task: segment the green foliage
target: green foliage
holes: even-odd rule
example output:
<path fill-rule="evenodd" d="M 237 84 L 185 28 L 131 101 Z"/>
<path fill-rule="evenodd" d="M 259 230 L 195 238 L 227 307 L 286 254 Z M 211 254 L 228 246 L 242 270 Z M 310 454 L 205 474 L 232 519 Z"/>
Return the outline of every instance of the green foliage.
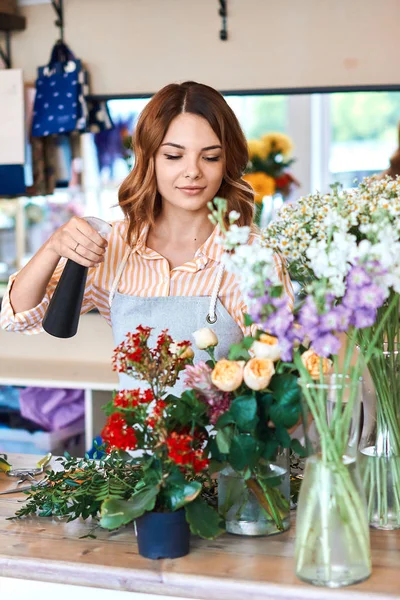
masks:
<path fill-rule="evenodd" d="M 230 347 L 228 356 L 229 360 L 243 360 L 247 361 L 251 358 L 248 350 L 254 342 L 254 338 L 250 337 L 244 337 L 241 342 L 236 344 L 232 344 Z"/>
<path fill-rule="evenodd" d="M 166 396 L 166 401 L 168 404 L 168 415 L 170 428 L 173 429 L 178 426 L 181 428 L 187 425 L 204 427 L 208 423 L 207 418 L 207 410 L 204 402 L 200 401 L 193 390 L 189 390 L 184 392 L 180 398 L 170 395 Z"/>
<path fill-rule="evenodd" d="M 101 508 L 101 513 L 100 524 L 103 528 L 110 529 L 116 529 L 131 522 L 142 515 L 147 511 L 152 511 L 155 505 L 160 486 L 159 485 L 151 487 L 146 487 L 133 494 L 131 498 L 127 501 L 116 498 L 109 498 L 104 501 Z"/>
<path fill-rule="evenodd" d="M 252 395 L 244 395 L 238 397 L 233 400 L 229 409 L 230 414 L 240 430 L 244 432 L 253 432 L 258 422 L 257 409 L 257 403 L 256 398 Z"/>
<path fill-rule="evenodd" d="M 240 434 L 233 437 L 228 458 L 229 462 L 233 469 L 240 471 L 244 470 L 246 468 L 253 469 L 256 465 L 260 456 L 260 445 L 255 438 L 246 434 Z"/>
<path fill-rule="evenodd" d="M 215 511 L 201 498 L 197 497 L 194 501 L 185 505 L 186 519 L 190 527 L 192 533 L 206 539 L 214 539 L 224 531 L 224 524 L 219 514 Z"/>
<path fill-rule="evenodd" d="M 202 484 L 198 481 L 192 481 L 190 482 L 186 481 L 179 469 L 175 469 L 177 470 L 167 478 L 164 483 L 164 487 L 162 490 L 162 505 L 172 511 L 175 511 L 196 499 L 199 495 L 202 489 Z"/>
<path fill-rule="evenodd" d="M 27 501 L 16 513 L 15 517 L 20 518 L 31 515 L 66 517 L 69 522 L 80 517 L 84 519 L 90 517 L 97 518 L 99 514 L 101 505 L 106 498 L 125 499 L 130 497 L 140 477 L 140 472 L 133 463 L 121 458 L 118 452 L 114 452 L 98 460 L 72 458 L 67 452 L 64 458 L 57 459 L 64 470 L 58 471 L 47 470 L 46 475 L 46 480 L 40 487 L 27 492 Z"/>
<path fill-rule="evenodd" d="M 263 465 L 274 460 L 279 447 L 295 449 L 298 453 L 303 451 L 300 443 L 296 440 L 292 440 L 287 430 L 295 425 L 299 421 L 301 413 L 301 396 L 294 365 L 290 363 L 282 363 L 278 362 L 276 366 L 276 373 L 272 378 L 268 389 L 258 392 L 251 390 L 243 385 L 239 388 L 228 410 L 220 416 L 216 424 L 217 433 L 214 440 L 210 441 L 209 448 L 215 470 L 217 465 L 229 465 L 242 476 L 251 476 L 263 469 Z"/>

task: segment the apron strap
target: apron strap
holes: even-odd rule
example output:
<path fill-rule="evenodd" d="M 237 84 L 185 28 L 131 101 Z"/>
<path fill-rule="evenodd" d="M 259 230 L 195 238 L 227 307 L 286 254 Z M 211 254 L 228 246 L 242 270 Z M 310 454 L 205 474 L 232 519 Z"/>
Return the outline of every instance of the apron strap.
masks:
<path fill-rule="evenodd" d="M 109 305 L 110 309 L 117 289 L 124 269 L 132 250 L 133 249 L 129 247 L 126 251 L 126 252 L 119 266 L 109 294 Z"/>
<path fill-rule="evenodd" d="M 210 324 L 214 324 L 217 320 L 216 309 L 216 305 L 221 284 L 225 268 L 223 263 L 221 262 L 219 266 L 210 302 L 209 312 L 205 320 Z"/>

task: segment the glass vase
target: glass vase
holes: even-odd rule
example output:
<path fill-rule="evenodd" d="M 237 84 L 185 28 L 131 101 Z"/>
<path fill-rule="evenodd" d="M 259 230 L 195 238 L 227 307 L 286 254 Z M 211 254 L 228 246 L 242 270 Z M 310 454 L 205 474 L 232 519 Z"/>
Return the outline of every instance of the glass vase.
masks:
<path fill-rule="evenodd" d="M 241 475 L 230 467 L 227 467 L 218 474 L 218 506 L 220 514 L 226 519 L 226 531 L 231 534 L 253 536 L 272 535 L 286 531 L 290 525 L 290 492 L 289 469 L 289 454 L 287 449 L 279 449 L 273 462 L 268 463 L 257 469 L 250 478 L 245 480 Z"/>
<path fill-rule="evenodd" d="M 400 529 L 400 406 L 399 402 L 400 388 L 400 355 L 397 343 L 393 342 L 389 345 L 385 342 L 382 354 L 377 354 L 372 357 L 364 376 L 363 430 L 360 442 L 360 468 L 367 501 L 369 523 L 373 527 L 386 530 Z"/>
<path fill-rule="evenodd" d="M 295 553 L 296 574 L 300 579 L 316 585 L 331 587 L 339 587 L 353 584 L 365 580 L 371 572 L 369 532 L 365 498 L 357 461 L 361 387 L 360 382 L 338 375 L 325 376 L 321 383 L 300 381 L 303 399 L 304 422 L 306 423 L 306 443 L 309 454 L 307 459 L 297 507 Z"/>

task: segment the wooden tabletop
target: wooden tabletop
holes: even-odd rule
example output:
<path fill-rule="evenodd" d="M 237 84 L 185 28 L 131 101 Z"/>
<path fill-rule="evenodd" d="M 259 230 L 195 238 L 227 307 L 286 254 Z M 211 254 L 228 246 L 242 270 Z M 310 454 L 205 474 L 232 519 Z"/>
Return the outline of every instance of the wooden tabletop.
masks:
<path fill-rule="evenodd" d="M 369 580 L 355 586 L 334 590 L 315 587 L 301 582 L 295 577 L 293 556 L 295 528 L 278 536 L 254 538 L 225 535 L 212 542 L 192 537 L 190 555 L 179 559 L 152 561 L 139 556 L 132 525 L 118 532 L 97 531 L 97 539 L 78 539 L 92 529 L 90 522 L 78 521 L 67 523 L 63 520 L 37 517 L 21 520 L 6 520 L 14 515 L 24 494 L 0 496 L 0 576 L 51 582 L 60 582 L 90 587 L 141 592 L 170 596 L 209 600 L 336 599 L 387 599 L 400 598 L 400 532 L 371 531 L 373 566 L 373 574 Z M 15 466 L 34 466 L 38 457 L 26 455 L 9 455 L 10 462 Z M 15 481 L 0 472 L 0 491 L 12 487 Z"/>

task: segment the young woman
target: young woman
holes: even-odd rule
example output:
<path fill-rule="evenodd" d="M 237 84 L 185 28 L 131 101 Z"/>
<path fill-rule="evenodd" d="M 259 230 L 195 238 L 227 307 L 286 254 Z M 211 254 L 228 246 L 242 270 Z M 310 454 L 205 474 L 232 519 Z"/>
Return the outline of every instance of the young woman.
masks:
<path fill-rule="evenodd" d="M 56 231 L 25 267 L 10 279 L 9 286 L 2 305 L 1 326 L 7 330 L 34 333 L 42 331 L 42 320 L 67 258 L 89 268 L 82 312 L 96 307 L 112 326 L 116 345 L 140 324 L 154 328 L 154 336 L 167 327 L 175 340 L 191 339 L 191 333 L 202 327 L 212 326 L 219 339 L 217 357 L 226 356 L 229 345 L 240 340 L 245 330 L 243 316 L 246 308 L 234 276 L 225 272 L 221 261 L 222 249 L 217 243 L 218 231 L 209 221 L 207 203 L 216 196 L 227 198 L 229 209 L 240 212 L 239 225 L 251 225 L 253 216 L 253 194 L 248 184 L 241 179 L 248 157 L 246 141 L 237 119 L 221 94 L 208 86 L 192 82 L 166 85 L 152 98 L 140 116 L 134 135 L 135 166 L 120 188 L 118 200 L 126 218 L 114 224 L 108 243 L 86 221 L 75 217 Z M 292 287 L 277 257 L 277 266 L 288 295 L 292 301 Z M 120 384 L 132 388 L 133 379 L 128 378 Z M 196 358 L 204 358 L 204 353 L 198 352 Z"/>

